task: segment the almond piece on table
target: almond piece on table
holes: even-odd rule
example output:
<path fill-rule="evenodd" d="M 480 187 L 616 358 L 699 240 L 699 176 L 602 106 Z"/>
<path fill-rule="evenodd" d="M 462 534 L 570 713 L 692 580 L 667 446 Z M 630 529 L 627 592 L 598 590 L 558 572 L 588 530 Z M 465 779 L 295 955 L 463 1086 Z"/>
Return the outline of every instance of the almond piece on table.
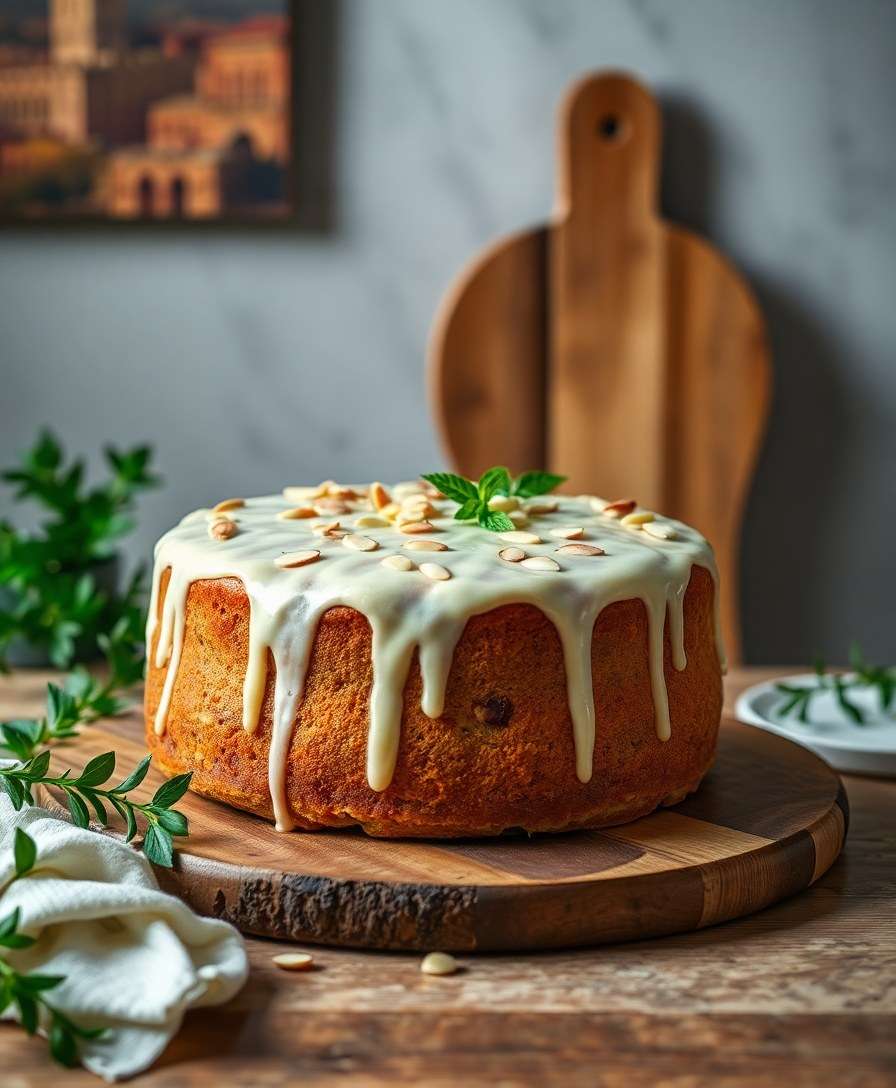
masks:
<path fill-rule="evenodd" d="M 441 565 L 429 562 L 420 563 L 419 569 L 426 577 L 432 580 L 441 581 L 450 579 L 451 575 L 449 571 Z"/>
<path fill-rule="evenodd" d="M 529 524 L 529 515 L 526 511 L 519 509 L 508 512 L 508 516 L 516 528 L 519 529 L 523 528 Z"/>
<path fill-rule="evenodd" d="M 590 556 L 601 556 L 606 554 L 603 549 L 586 543 L 571 543 L 561 546 L 556 550 L 557 554 L 567 555 Z"/>
<path fill-rule="evenodd" d="M 245 500 L 241 498 L 230 498 L 232 499 L 223 500 L 215 505 L 213 508 L 213 512 L 217 513 L 224 512 L 234 509 L 240 508 L 245 505 Z"/>
<path fill-rule="evenodd" d="M 327 498 L 324 498 L 315 500 L 314 509 L 319 516 L 336 515 L 348 513 L 350 509 L 346 503 L 340 500 Z"/>
<path fill-rule="evenodd" d="M 579 527 L 572 526 L 570 527 L 558 527 L 549 531 L 549 535 L 554 538 L 571 540 L 581 538 L 584 534 L 584 527 L 578 526 Z"/>
<path fill-rule="evenodd" d="M 356 519 L 354 523 L 356 528 L 373 528 L 377 527 L 384 528 L 389 526 L 389 521 L 378 514 L 363 514 Z"/>
<path fill-rule="evenodd" d="M 525 501 L 523 508 L 529 515 L 537 515 L 555 512 L 558 508 L 560 502 L 556 499 L 536 498 Z"/>
<path fill-rule="evenodd" d="M 420 963 L 420 971 L 431 976 L 445 976 L 454 974 L 458 971 L 459 965 L 453 956 L 447 953 L 439 952 L 429 952 Z"/>
<path fill-rule="evenodd" d="M 500 533 L 501 539 L 513 544 L 523 544 L 536 545 L 542 542 L 540 537 L 532 532 L 515 530 Z"/>
<path fill-rule="evenodd" d="M 499 558 L 506 562 L 513 563 L 519 562 L 526 558 L 526 552 L 519 548 L 511 546 L 502 549 L 497 553 Z"/>
<path fill-rule="evenodd" d="M 236 522 L 230 519 L 222 517 L 211 523 L 208 530 L 209 534 L 213 539 L 220 540 L 224 540 L 232 538 L 238 532 L 238 527 Z"/>
<path fill-rule="evenodd" d="M 363 535 L 355 534 L 349 534 L 342 538 L 343 545 L 353 550 L 366 552 L 375 550 L 379 547 L 379 543 L 374 539 Z"/>
<path fill-rule="evenodd" d="M 396 554 L 385 557 L 381 561 L 382 565 L 397 571 L 408 571 L 413 569 L 413 564 L 407 556 Z"/>
<path fill-rule="evenodd" d="M 557 572 L 561 570 L 560 566 L 551 557 L 537 555 L 525 559 L 520 562 L 520 566 L 528 570 L 540 572 Z"/>
<path fill-rule="evenodd" d="M 449 550 L 446 544 L 439 541 L 413 539 L 403 543 L 402 547 L 410 550 L 433 551 L 445 551 Z"/>
<path fill-rule="evenodd" d="M 272 957 L 272 961 L 278 968 L 288 971 L 307 971 L 313 969 L 313 956 L 307 953 L 284 953 Z"/>
<path fill-rule="evenodd" d="M 433 525 L 427 521 L 420 521 L 416 522 L 410 522 L 399 524 L 399 531 L 405 534 L 410 534 L 414 535 L 436 531 Z"/>
<path fill-rule="evenodd" d="M 320 551 L 310 549 L 308 550 L 285 553 L 275 558 L 274 564 L 282 569 L 289 569 L 299 567 L 317 561 L 320 557 Z"/>

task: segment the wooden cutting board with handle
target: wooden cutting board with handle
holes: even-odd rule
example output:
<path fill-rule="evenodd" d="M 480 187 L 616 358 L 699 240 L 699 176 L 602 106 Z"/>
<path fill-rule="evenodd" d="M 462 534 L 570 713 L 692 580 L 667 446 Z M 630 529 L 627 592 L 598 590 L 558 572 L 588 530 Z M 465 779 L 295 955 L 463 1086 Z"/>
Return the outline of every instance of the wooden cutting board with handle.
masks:
<path fill-rule="evenodd" d="M 557 207 L 549 223 L 497 242 L 463 272 L 437 313 L 430 344 L 430 380 L 435 412 L 450 458 L 461 472 L 474 477 L 494 463 L 507 463 L 515 472 L 539 466 L 570 476 L 565 490 L 629 498 L 695 525 L 713 542 L 721 571 L 723 623 L 730 659 L 739 660 L 738 547 L 742 514 L 767 415 L 770 383 L 769 355 L 762 316 L 750 290 L 729 261 L 699 237 L 660 218 L 657 209 L 661 125 L 658 104 L 640 83 L 625 74 L 605 73 L 586 78 L 571 89 L 560 112 Z"/>

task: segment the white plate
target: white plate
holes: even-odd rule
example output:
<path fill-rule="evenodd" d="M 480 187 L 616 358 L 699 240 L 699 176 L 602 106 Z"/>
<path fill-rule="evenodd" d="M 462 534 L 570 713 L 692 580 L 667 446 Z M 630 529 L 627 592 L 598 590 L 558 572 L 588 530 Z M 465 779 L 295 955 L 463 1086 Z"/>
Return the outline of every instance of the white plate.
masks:
<path fill-rule="evenodd" d="M 812 750 L 837 770 L 854 773 L 896 777 L 896 716 L 881 714 L 876 691 L 871 689 L 853 689 L 849 695 L 850 700 L 866 713 L 866 724 L 857 725 L 840 709 L 833 694 L 826 692 L 815 697 L 811 704 L 811 721 L 805 725 L 794 715 L 783 717 L 776 711 L 786 697 L 775 688 L 781 682 L 797 686 L 814 686 L 816 679 L 813 673 L 781 678 L 753 686 L 741 694 L 735 705 L 735 715 L 740 720 L 778 734 Z"/>

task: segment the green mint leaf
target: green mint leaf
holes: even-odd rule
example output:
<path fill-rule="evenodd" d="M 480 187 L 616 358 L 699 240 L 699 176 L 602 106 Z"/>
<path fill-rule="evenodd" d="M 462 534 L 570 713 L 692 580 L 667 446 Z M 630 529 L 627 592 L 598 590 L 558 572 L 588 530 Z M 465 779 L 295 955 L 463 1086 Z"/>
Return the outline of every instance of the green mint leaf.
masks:
<path fill-rule="evenodd" d="M 109 751 L 91 759 L 82 771 L 79 777 L 75 780 L 79 786 L 95 787 L 107 781 L 115 770 L 116 757 L 114 751 Z"/>
<path fill-rule="evenodd" d="M 539 471 L 529 471 L 522 474 L 513 484 L 512 494 L 522 498 L 528 498 L 548 493 L 567 480 L 568 477 Z"/>
<path fill-rule="evenodd" d="M 152 806 L 160 808 L 169 808 L 183 797 L 189 787 L 192 776 L 192 771 L 174 777 L 163 783 L 156 792 L 152 799 Z"/>
<path fill-rule="evenodd" d="M 508 470 L 502 466 L 497 466 L 488 470 L 480 477 L 477 488 L 480 501 L 487 504 L 489 500 L 497 494 L 510 495 L 511 482 Z"/>
<path fill-rule="evenodd" d="M 169 868 L 173 867 L 173 845 L 170 833 L 158 825 L 150 824 L 143 840 L 143 852 L 151 862 L 162 867 Z"/>
<path fill-rule="evenodd" d="M 17 778 L 13 777 L 6 773 L 0 773 L 0 787 L 7 793 L 14 808 L 17 811 L 21 810 L 26 799 L 26 790 L 23 784 Z"/>
<path fill-rule="evenodd" d="M 127 793 L 134 789 L 142 783 L 148 772 L 151 763 L 152 755 L 146 755 L 138 765 L 112 792 L 118 794 Z"/>
<path fill-rule="evenodd" d="M 33 757 L 26 766 L 26 770 L 29 778 L 34 779 L 39 779 L 46 776 L 49 766 L 51 755 L 49 749 L 46 749 Z"/>
<path fill-rule="evenodd" d="M 21 950 L 29 948 L 35 944 L 35 939 L 25 935 L 16 933 L 0 938 L 0 946 L 15 950 Z"/>
<path fill-rule="evenodd" d="M 38 1004 L 31 995 L 20 991 L 16 988 L 14 992 L 14 998 L 19 1010 L 22 1027 L 30 1035 L 34 1035 L 38 1026 Z"/>
<path fill-rule="evenodd" d="M 173 836 L 186 836 L 189 832 L 188 820 L 186 816 L 176 810 L 166 809 L 162 809 L 155 812 L 160 825 Z"/>
<path fill-rule="evenodd" d="M 455 520 L 467 520 L 476 519 L 481 505 L 480 500 L 477 498 L 468 500 L 460 506 L 454 515 Z"/>
<path fill-rule="evenodd" d="M 49 1047 L 52 1058 L 59 1064 L 66 1068 L 76 1068 L 79 1063 L 78 1047 L 74 1036 L 68 1025 L 56 1016 L 52 1016 L 49 1034 Z"/>
<path fill-rule="evenodd" d="M 32 869 L 35 863 L 37 855 L 37 848 L 33 839 L 21 828 L 16 828 L 14 840 L 14 862 L 17 877 L 22 877 Z"/>
<path fill-rule="evenodd" d="M 459 503 L 463 503 L 472 498 L 478 499 L 478 492 L 475 485 L 463 477 L 452 473 L 437 472 L 429 474 L 422 474 L 422 479 L 426 480 L 447 497 Z"/>
<path fill-rule="evenodd" d="M 12 913 L 0 919 L 0 940 L 16 932 L 20 921 L 20 909 L 16 908 Z"/>
<path fill-rule="evenodd" d="M 65 980 L 65 976 L 55 975 L 30 974 L 18 976 L 16 983 L 17 988 L 33 996 L 56 988 Z"/>
<path fill-rule="evenodd" d="M 490 510 L 486 508 L 480 511 L 478 521 L 481 527 L 493 532 L 502 532 L 511 531 L 516 528 L 513 522 L 506 513 Z"/>
<path fill-rule="evenodd" d="M 67 789 L 66 791 L 66 798 L 73 822 L 80 828 L 84 829 L 88 828 L 90 819 L 88 810 L 83 800 L 76 794 Z"/>

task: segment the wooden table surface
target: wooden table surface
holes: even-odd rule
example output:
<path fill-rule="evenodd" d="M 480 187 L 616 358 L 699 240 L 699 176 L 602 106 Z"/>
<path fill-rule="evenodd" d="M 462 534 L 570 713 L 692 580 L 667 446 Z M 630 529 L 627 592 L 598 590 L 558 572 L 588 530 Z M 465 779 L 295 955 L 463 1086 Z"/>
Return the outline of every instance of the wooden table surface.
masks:
<path fill-rule="evenodd" d="M 291 975 L 274 969 L 270 957 L 288 947 L 272 941 L 247 940 L 253 972 L 244 990 L 228 1006 L 189 1013 L 181 1032 L 158 1063 L 137 1082 L 152 1088 L 211 1085 L 221 1088 L 283 1084 L 361 1086 L 538 1085 L 689 1088 L 693 1086 L 893 1086 L 896 1077 L 896 782 L 848 775 L 851 825 L 844 854 L 812 889 L 752 917 L 681 936 L 571 952 L 463 957 L 463 972 L 443 979 L 421 975 L 417 956 L 314 948 L 316 971 Z M 93 1086 L 99 1081 L 83 1072 L 64 1073 L 50 1063 L 43 1043 L 27 1039 L 18 1028 L 0 1024 L 0 1086 Z M 0 681 L 0 720 L 22 712 L 23 683 L 38 713 L 42 676 Z M 742 687 L 774 675 L 777 669 L 738 669 L 727 679 L 727 711 Z"/>

